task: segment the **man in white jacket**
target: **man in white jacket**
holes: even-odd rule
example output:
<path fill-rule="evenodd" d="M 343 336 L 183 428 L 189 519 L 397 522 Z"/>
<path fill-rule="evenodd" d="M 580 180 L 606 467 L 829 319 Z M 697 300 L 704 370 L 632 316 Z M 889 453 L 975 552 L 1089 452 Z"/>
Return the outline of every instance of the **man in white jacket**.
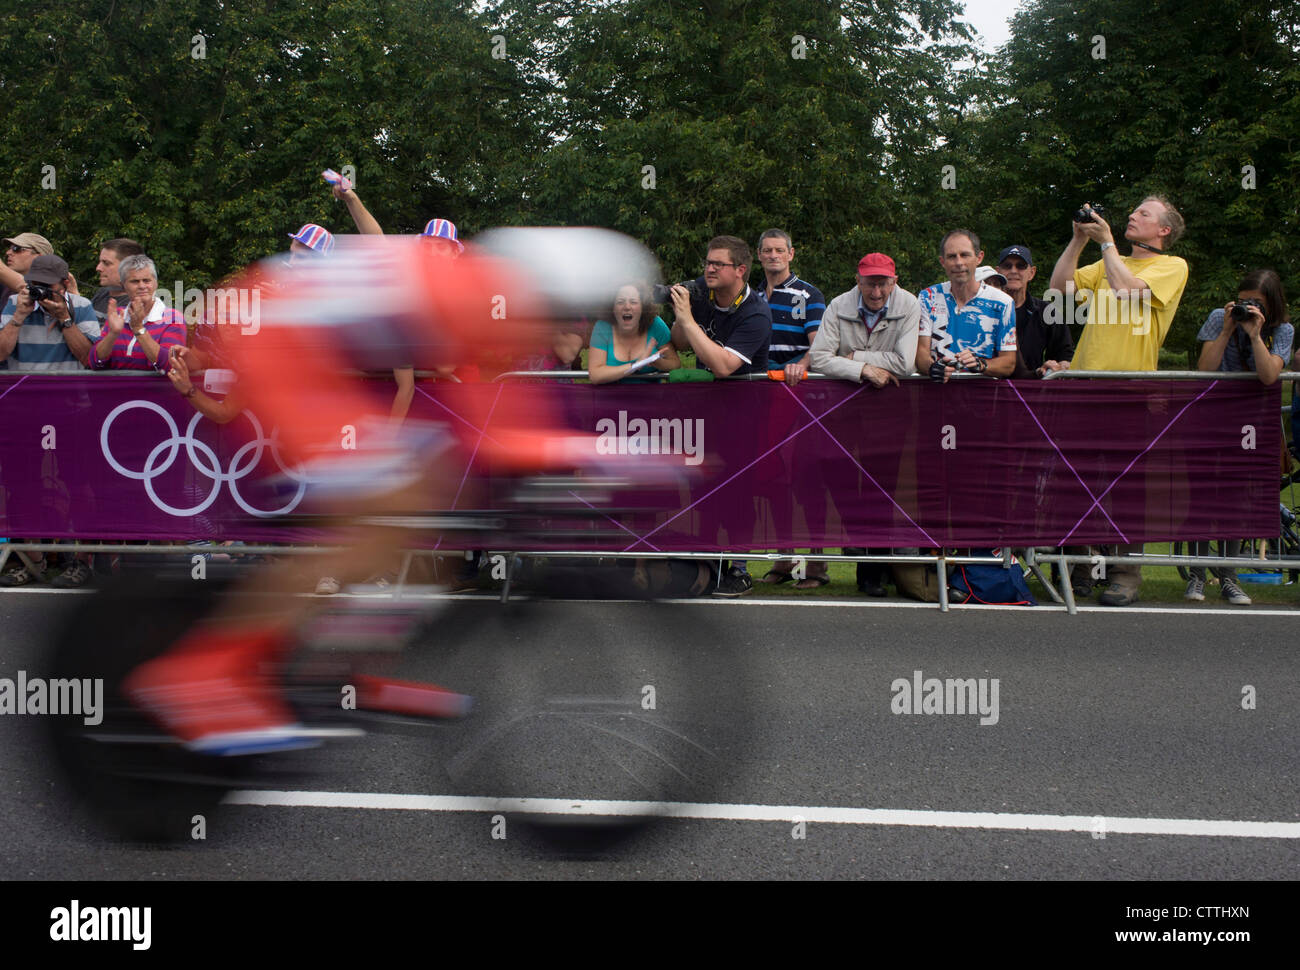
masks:
<path fill-rule="evenodd" d="M 819 373 L 856 382 L 869 381 L 877 388 L 913 372 L 920 321 L 920 304 L 914 295 L 898 286 L 894 260 L 881 253 L 869 253 L 859 261 L 857 286 L 833 299 L 827 307 L 810 351 L 811 367 Z"/>
<path fill-rule="evenodd" d="M 917 348 L 921 308 L 916 296 L 897 286 L 895 262 L 883 253 L 869 253 L 858 264 L 858 286 L 834 298 L 827 307 L 809 353 L 812 369 L 822 374 L 859 383 L 867 380 L 878 389 L 912 373 Z M 873 597 L 886 597 L 887 566 L 883 563 L 858 563 L 855 574 L 859 591 Z M 890 550 L 882 548 L 845 547 L 844 555 L 886 555 Z M 854 515 L 850 509 L 841 509 L 842 518 Z M 874 485 L 870 489 L 873 500 L 879 497 Z M 891 478 L 899 477 L 896 460 Z M 875 468 L 875 472 L 885 478 L 884 468 Z M 867 501 L 865 490 L 858 500 Z"/>

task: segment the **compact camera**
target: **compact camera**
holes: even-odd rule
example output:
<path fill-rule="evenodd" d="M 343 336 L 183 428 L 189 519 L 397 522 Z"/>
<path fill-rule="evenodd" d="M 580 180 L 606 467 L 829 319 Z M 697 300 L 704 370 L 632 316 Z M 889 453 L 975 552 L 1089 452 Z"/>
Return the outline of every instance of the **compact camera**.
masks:
<path fill-rule="evenodd" d="M 1098 204 L 1085 203 L 1085 205 L 1075 211 L 1072 218 L 1075 223 L 1087 223 L 1092 222 L 1091 214 L 1095 214 L 1104 219 L 1106 211 L 1104 207 Z"/>
<path fill-rule="evenodd" d="M 54 299 L 55 295 L 51 287 L 47 284 L 28 282 L 27 287 L 28 293 L 33 301 L 38 303 L 44 300 L 50 300 Z"/>

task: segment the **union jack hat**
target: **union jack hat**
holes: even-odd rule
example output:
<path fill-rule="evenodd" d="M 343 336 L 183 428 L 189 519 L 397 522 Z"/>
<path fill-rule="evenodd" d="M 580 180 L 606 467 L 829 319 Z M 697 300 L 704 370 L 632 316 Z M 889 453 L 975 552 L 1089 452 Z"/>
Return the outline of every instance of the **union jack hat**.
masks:
<path fill-rule="evenodd" d="M 463 252 L 464 246 L 458 239 L 456 226 L 448 220 L 435 218 L 429 221 L 422 232 L 422 236 L 446 239 L 456 244 L 459 252 Z"/>
<path fill-rule="evenodd" d="M 328 254 L 334 246 L 334 240 L 332 234 L 321 226 L 314 224 L 305 224 L 296 234 L 290 234 L 289 238 L 299 242 L 318 253 L 322 255 Z"/>

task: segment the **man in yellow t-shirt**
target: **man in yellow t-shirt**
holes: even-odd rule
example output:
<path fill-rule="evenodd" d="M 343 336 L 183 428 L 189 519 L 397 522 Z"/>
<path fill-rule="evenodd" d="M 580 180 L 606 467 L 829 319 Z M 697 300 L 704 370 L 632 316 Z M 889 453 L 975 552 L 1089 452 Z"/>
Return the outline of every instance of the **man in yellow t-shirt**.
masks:
<path fill-rule="evenodd" d="M 1076 301 L 1087 301 L 1090 314 L 1071 365 L 1076 370 L 1156 371 L 1159 350 L 1169 332 L 1189 274 L 1186 260 L 1164 253 L 1183 233 L 1184 221 L 1175 208 L 1164 198 L 1150 195 L 1130 215 L 1124 237 L 1133 245 L 1129 257 L 1120 256 L 1108 224 L 1089 208 L 1092 222 L 1072 223 L 1072 239 L 1054 267 L 1050 288 L 1063 296 L 1066 308 Z M 1079 256 L 1090 240 L 1100 244 L 1102 260 L 1078 269 Z"/>
<path fill-rule="evenodd" d="M 1072 239 L 1056 263 L 1047 296 L 1058 307 L 1056 322 L 1069 323 L 1059 310 L 1083 299 L 1089 306 L 1088 320 L 1070 366 L 1076 370 L 1157 371 L 1159 350 L 1169 332 L 1189 274 L 1186 261 L 1164 251 L 1180 237 L 1186 224 L 1174 206 L 1162 196 L 1146 196 L 1129 217 L 1124 236 L 1132 245 L 1129 257 L 1120 257 L 1108 224 L 1088 206 L 1085 210 L 1093 217 L 1090 222 L 1072 222 Z M 1098 599 L 1104 605 L 1123 606 L 1137 602 L 1141 581 L 1140 566 L 1116 565 L 1108 568 L 1109 585 Z M 1090 240 L 1100 244 L 1102 260 L 1079 269 L 1078 258 Z M 1142 544 L 1116 547 L 1121 552 L 1143 552 Z"/>

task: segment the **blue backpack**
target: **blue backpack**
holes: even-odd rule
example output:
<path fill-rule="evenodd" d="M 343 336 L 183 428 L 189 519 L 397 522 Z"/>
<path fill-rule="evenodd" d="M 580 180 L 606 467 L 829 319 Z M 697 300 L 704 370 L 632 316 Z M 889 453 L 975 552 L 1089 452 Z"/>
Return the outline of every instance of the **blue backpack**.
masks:
<path fill-rule="evenodd" d="M 1037 606 L 1037 602 L 1027 585 L 1018 564 L 1008 568 L 996 565 L 961 565 L 953 567 L 949 577 L 950 601 L 958 604 L 973 603 L 1005 605 Z M 1001 556 L 1001 549 L 985 550 L 971 549 L 971 555 Z"/>

